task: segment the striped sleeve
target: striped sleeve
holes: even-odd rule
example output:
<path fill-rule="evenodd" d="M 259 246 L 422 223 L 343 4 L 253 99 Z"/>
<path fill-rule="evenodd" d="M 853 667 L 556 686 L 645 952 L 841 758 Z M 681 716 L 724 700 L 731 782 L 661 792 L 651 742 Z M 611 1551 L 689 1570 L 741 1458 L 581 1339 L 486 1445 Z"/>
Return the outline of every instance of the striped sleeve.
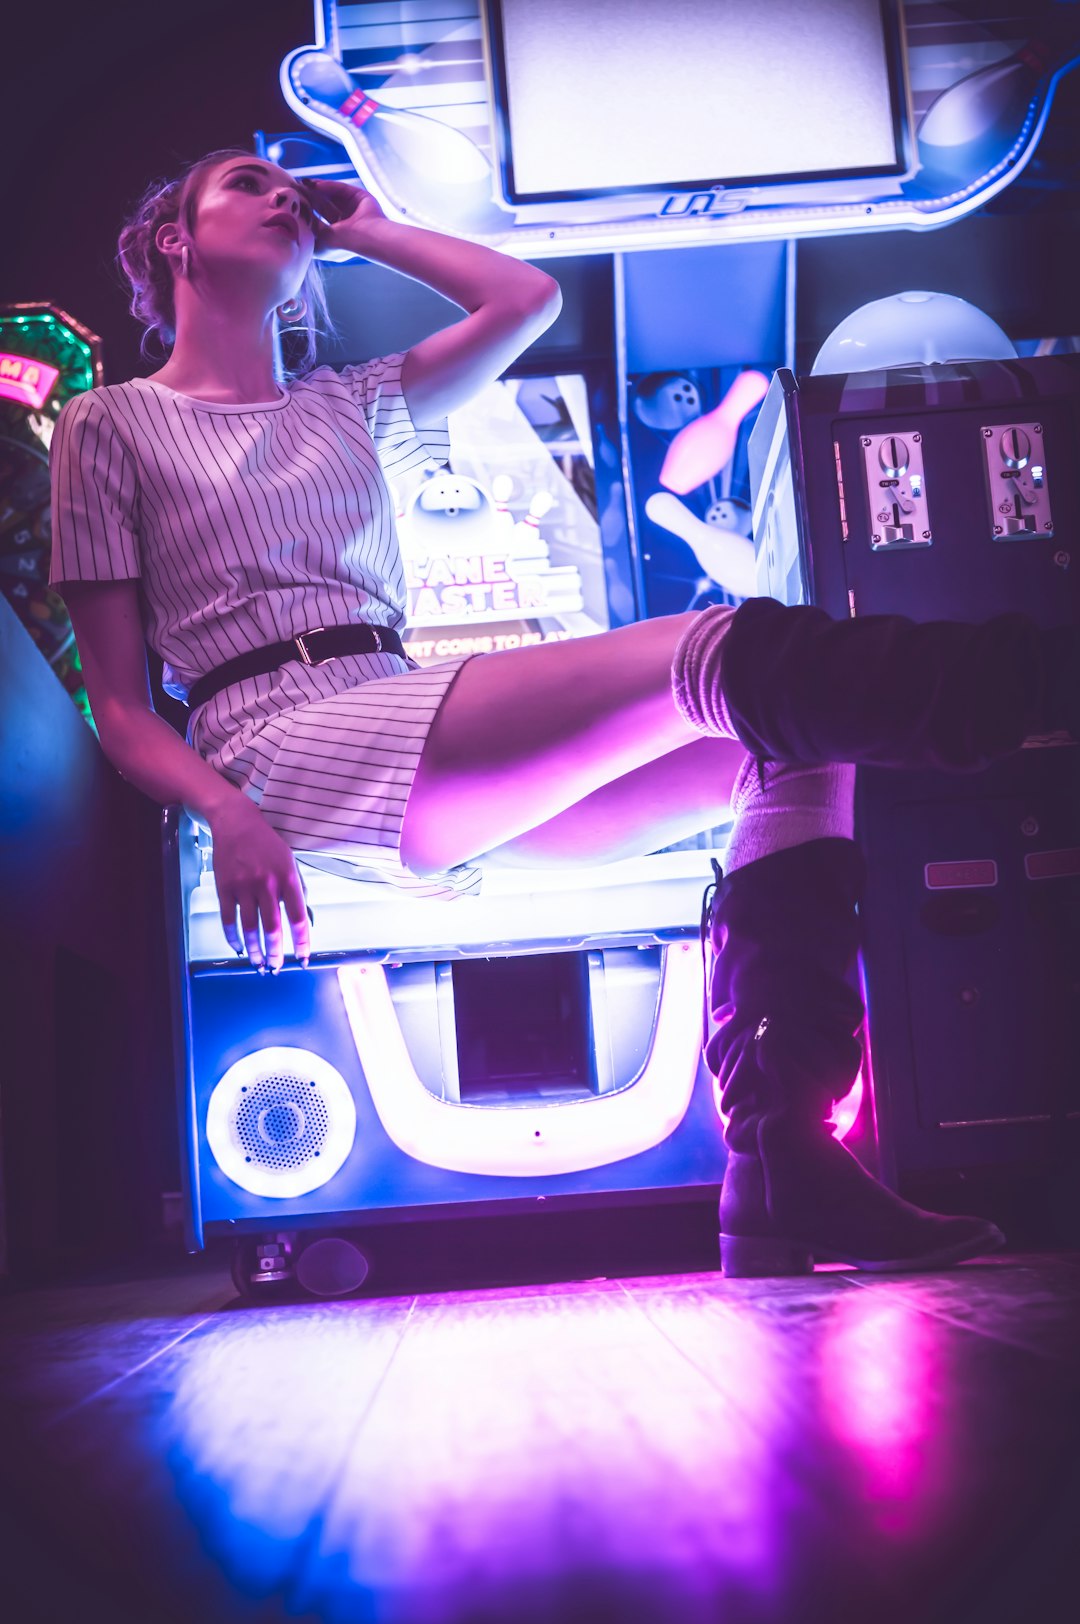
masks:
<path fill-rule="evenodd" d="M 435 426 L 419 429 L 413 424 L 401 385 L 401 374 L 405 351 L 342 369 L 341 374 L 363 414 L 385 474 L 391 479 L 413 469 L 434 470 L 446 466 L 450 453 L 449 434 L 445 418 Z"/>
<path fill-rule="evenodd" d="M 63 408 L 55 426 L 50 452 L 52 496 L 52 543 L 50 585 L 74 580 L 101 581 L 139 578 L 140 568 L 137 522 L 138 484 L 132 456 L 119 437 L 107 411 L 92 389 L 71 399 Z"/>

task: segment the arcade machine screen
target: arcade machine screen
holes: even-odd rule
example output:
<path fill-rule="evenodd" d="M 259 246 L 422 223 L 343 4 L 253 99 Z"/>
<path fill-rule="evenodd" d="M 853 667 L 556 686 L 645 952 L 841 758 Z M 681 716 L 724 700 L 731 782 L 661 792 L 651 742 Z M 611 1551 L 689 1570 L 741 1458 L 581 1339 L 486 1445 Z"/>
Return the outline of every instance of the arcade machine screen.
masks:
<path fill-rule="evenodd" d="M 740 0 L 684 0 L 674 9 L 667 0 L 590 0 L 486 0 L 503 195 L 513 205 L 564 202 L 646 191 L 695 192 L 713 187 L 898 175 L 906 170 L 906 102 L 898 5 L 890 0 L 777 0 L 753 8 Z M 762 110 L 795 107 L 798 118 L 762 116 Z"/>

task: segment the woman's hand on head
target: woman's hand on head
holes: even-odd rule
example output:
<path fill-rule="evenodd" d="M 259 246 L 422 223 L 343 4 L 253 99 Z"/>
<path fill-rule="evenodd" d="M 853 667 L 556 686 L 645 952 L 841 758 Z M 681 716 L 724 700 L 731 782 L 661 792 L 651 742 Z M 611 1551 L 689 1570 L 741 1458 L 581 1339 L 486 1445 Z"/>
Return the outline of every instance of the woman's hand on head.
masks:
<path fill-rule="evenodd" d="M 334 257 L 343 251 L 351 255 L 358 251 L 355 242 L 357 235 L 373 223 L 385 218 L 382 207 L 371 193 L 352 183 L 324 180 L 305 180 L 304 189 L 315 211 L 315 258 Z"/>
<path fill-rule="evenodd" d="M 285 954 L 282 915 L 284 909 L 296 958 L 306 965 L 311 949 L 306 897 L 293 852 L 250 799 L 240 796 L 212 822 L 213 866 L 224 932 L 231 947 L 239 954 L 246 952 L 252 966 L 275 973 L 281 968 Z"/>

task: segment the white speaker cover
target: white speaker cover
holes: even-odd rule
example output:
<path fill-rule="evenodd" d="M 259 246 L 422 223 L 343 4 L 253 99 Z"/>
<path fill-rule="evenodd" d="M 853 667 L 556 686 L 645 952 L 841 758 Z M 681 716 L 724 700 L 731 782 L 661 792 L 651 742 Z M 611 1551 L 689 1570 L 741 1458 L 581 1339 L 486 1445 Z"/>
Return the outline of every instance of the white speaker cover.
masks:
<path fill-rule="evenodd" d="M 356 1114 L 352 1094 L 343 1076 L 323 1058 L 306 1049 L 268 1046 L 242 1058 L 227 1070 L 212 1092 L 207 1106 L 206 1129 L 207 1143 L 219 1167 L 230 1180 L 254 1195 L 285 1199 L 305 1195 L 327 1183 L 345 1162 L 355 1140 Z"/>

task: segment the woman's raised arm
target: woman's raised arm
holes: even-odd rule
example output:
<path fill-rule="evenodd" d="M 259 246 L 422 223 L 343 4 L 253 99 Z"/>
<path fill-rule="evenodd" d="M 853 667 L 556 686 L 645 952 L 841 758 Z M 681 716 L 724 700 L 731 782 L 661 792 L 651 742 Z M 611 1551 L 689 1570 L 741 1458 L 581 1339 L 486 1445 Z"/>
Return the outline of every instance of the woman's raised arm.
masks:
<path fill-rule="evenodd" d="M 464 319 L 415 344 L 408 352 L 402 371 L 402 384 L 413 422 L 419 427 L 434 424 L 500 375 L 555 319 L 562 304 L 558 282 L 537 267 L 476 243 L 387 220 L 371 195 L 343 183 L 309 182 L 308 193 L 326 220 L 317 235 L 317 253 L 343 248 L 394 269 L 433 288 L 468 312 Z M 330 224 L 330 214 L 341 216 Z"/>

